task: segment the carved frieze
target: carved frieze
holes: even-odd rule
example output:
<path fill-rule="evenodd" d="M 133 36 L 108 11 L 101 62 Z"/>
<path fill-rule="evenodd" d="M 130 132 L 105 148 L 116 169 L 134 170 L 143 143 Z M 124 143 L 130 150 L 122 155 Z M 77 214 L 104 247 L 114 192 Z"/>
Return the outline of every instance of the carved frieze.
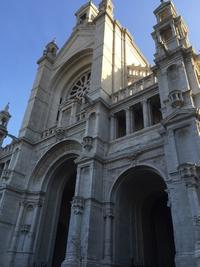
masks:
<path fill-rule="evenodd" d="M 93 137 L 89 136 L 85 136 L 83 139 L 83 143 L 81 144 L 83 144 L 83 148 L 88 151 L 90 151 L 93 147 Z"/>
<path fill-rule="evenodd" d="M 76 196 L 78 197 L 74 197 L 72 203 L 72 208 L 75 215 L 82 214 L 84 209 L 84 199 L 81 197 L 80 197 Z"/>
<path fill-rule="evenodd" d="M 181 164 L 178 168 L 181 178 L 184 179 L 185 182 L 187 187 L 194 187 L 198 186 L 199 180 L 199 176 L 197 170 L 198 166 L 196 164 L 190 163 L 183 163 L 185 164 Z"/>
<path fill-rule="evenodd" d="M 65 138 L 65 130 L 62 128 L 57 128 L 55 131 L 55 136 L 57 140 L 61 140 Z"/>

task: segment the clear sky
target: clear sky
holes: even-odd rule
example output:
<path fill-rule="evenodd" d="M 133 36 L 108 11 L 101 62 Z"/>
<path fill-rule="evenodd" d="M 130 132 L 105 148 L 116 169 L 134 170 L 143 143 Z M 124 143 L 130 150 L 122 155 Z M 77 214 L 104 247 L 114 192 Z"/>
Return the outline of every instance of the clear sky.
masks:
<path fill-rule="evenodd" d="M 57 43 L 60 48 L 63 45 L 69 36 L 75 23 L 74 13 L 82 4 L 86 3 L 86 0 L 1 0 L 0 7 L 0 53 L 1 57 L 0 72 L 0 110 L 10 101 L 10 110 L 12 117 L 8 127 L 11 134 L 18 135 L 19 130 L 30 93 L 37 68 L 36 61 L 42 54 L 43 49 L 46 43 L 56 37 Z M 152 28 L 155 23 L 155 18 L 152 11 L 159 5 L 160 0 L 113 0 L 115 7 L 115 16 L 123 26 L 129 29 L 138 45 L 151 64 L 153 63 L 154 45 L 153 41 L 151 37 Z M 190 39 L 197 52 L 200 48 L 200 18 L 199 14 L 200 6 L 200 0 L 173 0 L 176 6 L 178 11 L 184 18 L 190 30 Z M 101 1 L 95 0 L 94 3 L 97 4 Z"/>

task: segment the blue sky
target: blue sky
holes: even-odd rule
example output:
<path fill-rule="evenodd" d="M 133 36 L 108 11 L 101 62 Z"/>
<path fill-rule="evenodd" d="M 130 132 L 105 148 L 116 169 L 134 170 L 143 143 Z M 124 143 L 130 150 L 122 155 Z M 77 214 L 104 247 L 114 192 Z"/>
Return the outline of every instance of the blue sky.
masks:
<path fill-rule="evenodd" d="M 36 62 L 41 55 L 45 44 L 56 37 L 57 43 L 61 48 L 69 36 L 75 23 L 74 13 L 87 0 L 17 0 L 1 0 L 0 9 L 0 53 L 1 57 L 0 74 L 0 90 L 1 94 L 0 101 L 0 110 L 10 101 L 10 110 L 12 118 L 9 124 L 9 132 L 17 136 L 33 83 L 37 67 Z M 160 0 L 114 0 L 115 10 L 115 16 L 124 27 L 128 28 L 143 53 L 151 63 L 153 62 L 154 44 L 151 36 L 152 28 L 155 23 L 155 18 L 152 11 L 159 5 Z M 199 17 L 200 4 L 199 0 L 173 0 L 176 6 L 178 11 L 184 18 L 190 30 L 190 39 L 197 52 L 200 48 L 200 36 L 199 32 L 200 24 L 200 15 Z M 100 2 L 95 0 L 94 3 L 97 4 Z"/>

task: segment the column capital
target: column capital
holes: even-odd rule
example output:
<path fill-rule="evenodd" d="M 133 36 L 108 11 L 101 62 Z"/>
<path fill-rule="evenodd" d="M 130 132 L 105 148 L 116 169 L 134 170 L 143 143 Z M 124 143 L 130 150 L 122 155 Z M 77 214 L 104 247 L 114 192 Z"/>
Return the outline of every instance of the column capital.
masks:
<path fill-rule="evenodd" d="M 105 203 L 104 212 L 104 218 L 111 218 L 111 220 L 114 216 L 113 208 L 114 204 L 109 202 L 110 203 Z"/>
<path fill-rule="evenodd" d="M 181 178 L 185 178 L 194 177 L 198 178 L 197 169 L 198 166 L 196 164 L 192 163 L 184 163 L 180 165 L 179 165 L 178 169 L 180 173 L 181 177 Z"/>
<path fill-rule="evenodd" d="M 74 197 L 71 204 L 72 204 L 72 208 L 75 215 L 82 214 L 84 209 L 84 202 L 85 204 L 84 198 L 77 196 L 75 197 Z"/>
<path fill-rule="evenodd" d="M 186 163 L 179 165 L 178 169 L 181 177 L 186 183 L 186 186 L 190 188 L 199 186 L 198 185 L 199 176 L 198 173 L 198 166 L 196 164 L 192 163 Z"/>

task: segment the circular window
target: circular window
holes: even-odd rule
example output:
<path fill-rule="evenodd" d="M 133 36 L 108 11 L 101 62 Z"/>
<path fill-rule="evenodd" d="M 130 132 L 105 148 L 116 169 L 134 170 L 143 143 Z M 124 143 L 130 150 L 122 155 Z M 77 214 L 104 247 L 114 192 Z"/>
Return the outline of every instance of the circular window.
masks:
<path fill-rule="evenodd" d="M 86 72 L 88 73 L 84 73 L 73 85 L 70 91 L 69 99 L 78 98 L 76 99 L 81 100 L 84 96 L 89 90 L 90 86 L 90 82 L 91 72 Z"/>

